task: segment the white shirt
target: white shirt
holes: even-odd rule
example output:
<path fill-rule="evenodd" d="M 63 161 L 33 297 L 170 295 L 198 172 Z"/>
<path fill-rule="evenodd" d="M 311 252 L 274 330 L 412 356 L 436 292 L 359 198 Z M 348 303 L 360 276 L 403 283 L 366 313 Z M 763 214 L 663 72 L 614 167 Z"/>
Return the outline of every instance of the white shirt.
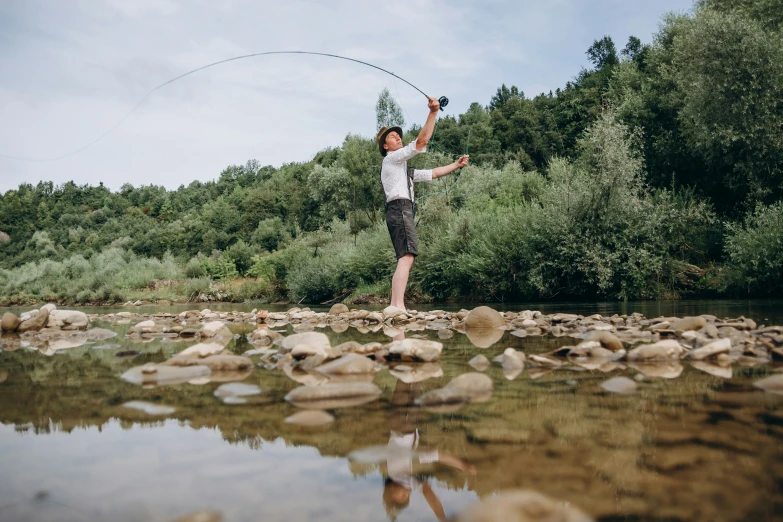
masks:
<path fill-rule="evenodd" d="M 403 434 L 391 431 L 388 446 L 389 452 L 387 458 L 387 472 L 390 479 L 410 490 L 420 485 L 413 472 L 413 460 L 416 459 L 422 464 L 438 462 L 438 450 L 418 451 L 419 434 L 418 429 L 413 433 Z"/>
<path fill-rule="evenodd" d="M 420 151 L 416 149 L 416 141 L 414 140 L 406 146 L 395 151 L 391 151 L 387 153 L 383 160 L 381 172 L 381 179 L 387 202 L 397 199 L 411 199 L 413 196 L 413 183 L 409 183 L 409 179 L 407 175 L 407 161 L 422 152 L 426 152 L 426 147 Z M 427 182 L 432 181 L 432 170 L 417 170 L 414 171 L 413 182 Z"/>

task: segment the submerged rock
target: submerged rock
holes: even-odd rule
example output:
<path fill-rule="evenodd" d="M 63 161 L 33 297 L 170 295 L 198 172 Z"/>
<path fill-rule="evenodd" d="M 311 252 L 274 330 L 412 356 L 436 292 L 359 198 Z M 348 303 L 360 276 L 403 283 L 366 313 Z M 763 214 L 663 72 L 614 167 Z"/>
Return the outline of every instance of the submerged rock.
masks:
<path fill-rule="evenodd" d="M 491 379 L 486 375 L 481 373 L 471 372 L 457 377 L 447 384 L 445 387 L 428 392 L 418 398 L 415 402 L 420 405 L 425 406 L 466 402 L 471 401 L 477 402 L 486 400 L 491 397 L 493 390 L 493 384 Z"/>
<path fill-rule="evenodd" d="M 410 361 L 433 362 L 438 360 L 443 347 L 442 343 L 417 339 L 406 339 L 393 342 L 389 347 L 389 352 L 391 356 L 395 356 L 405 361 Z"/>
<path fill-rule="evenodd" d="M 373 374 L 376 370 L 376 364 L 365 356 L 352 353 L 350 353 L 330 362 L 317 367 L 316 370 L 322 373 L 331 375 Z"/>
<path fill-rule="evenodd" d="M 467 328 L 465 333 L 467 337 L 471 342 L 471 343 L 480 348 L 487 348 L 501 340 L 505 332 L 504 330 L 497 328 Z"/>
<path fill-rule="evenodd" d="M 470 366 L 479 371 L 485 371 L 490 365 L 490 363 L 486 356 L 479 354 L 471 359 L 468 363 Z"/>
<path fill-rule="evenodd" d="M 205 366 L 169 366 L 153 364 L 146 364 L 148 365 L 134 367 L 122 374 L 122 379 L 133 384 L 148 386 L 177 384 L 184 383 L 197 378 L 209 376 L 211 372 L 210 368 Z"/>
<path fill-rule="evenodd" d="M 754 382 L 753 385 L 755 387 L 763 390 L 770 393 L 779 394 L 783 394 L 783 373 L 778 373 Z"/>
<path fill-rule="evenodd" d="M 377 386 L 371 383 L 362 382 L 360 383 L 329 383 L 318 386 L 301 386 L 291 391 L 285 396 L 285 400 L 299 407 L 314 409 L 329 409 L 362 404 L 376 399 L 382 392 Z"/>
<path fill-rule="evenodd" d="M 185 355 L 180 354 L 160 364 L 163 366 L 185 367 L 203 365 L 208 367 L 213 372 L 218 371 L 227 372 L 251 369 L 254 365 L 251 359 L 241 356 L 225 353 L 213 355 L 205 357 L 201 357 L 197 354 Z"/>
<path fill-rule="evenodd" d="M 636 393 L 638 386 L 636 382 L 626 377 L 618 376 L 620 377 L 615 377 L 601 383 L 601 388 L 611 393 L 628 394 Z"/>
<path fill-rule="evenodd" d="M 231 382 L 233 383 L 222 384 L 214 391 L 213 395 L 227 404 L 243 404 L 247 402 L 245 397 L 257 395 L 261 393 L 261 389 L 256 385 L 249 384 L 238 382 Z"/>
<path fill-rule="evenodd" d="M 152 415 L 168 415 L 175 412 L 177 408 L 143 401 L 130 401 L 123 404 L 123 407 L 140 411 Z"/>
<path fill-rule="evenodd" d="M 592 519 L 579 510 L 568 503 L 558 502 L 547 496 L 533 491 L 519 490 L 501 492 L 463 510 L 456 518 L 456 522 L 591 522 Z"/>
<path fill-rule="evenodd" d="M 401 381 L 408 384 L 420 382 L 432 378 L 443 377 L 443 371 L 439 363 L 414 363 L 411 365 L 397 365 L 388 372 Z"/>
<path fill-rule="evenodd" d="M 304 427 L 316 427 L 326 425 L 334 422 L 334 417 L 325 411 L 319 410 L 304 410 L 296 413 L 284 419 L 284 423 L 293 424 Z"/>
<path fill-rule="evenodd" d="M 685 350 L 680 343 L 674 340 L 665 340 L 652 344 L 640 346 L 631 350 L 627 355 L 629 361 L 659 361 L 679 359 Z"/>
<path fill-rule="evenodd" d="M 221 344 L 211 343 L 199 343 L 192 346 L 175 355 L 175 357 L 192 357 L 197 356 L 202 358 L 222 352 L 224 348 Z"/>

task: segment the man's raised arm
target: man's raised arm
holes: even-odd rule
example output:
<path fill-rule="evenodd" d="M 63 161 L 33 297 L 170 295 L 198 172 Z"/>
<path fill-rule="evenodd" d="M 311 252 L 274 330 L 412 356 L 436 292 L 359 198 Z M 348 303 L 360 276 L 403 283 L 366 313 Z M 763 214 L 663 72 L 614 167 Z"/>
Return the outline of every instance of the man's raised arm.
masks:
<path fill-rule="evenodd" d="M 434 127 L 437 119 L 437 114 L 441 105 L 438 100 L 428 96 L 428 106 L 430 111 L 425 124 L 422 128 L 416 140 L 416 149 L 420 151 L 425 149 L 431 138 L 434 131 Z"/>

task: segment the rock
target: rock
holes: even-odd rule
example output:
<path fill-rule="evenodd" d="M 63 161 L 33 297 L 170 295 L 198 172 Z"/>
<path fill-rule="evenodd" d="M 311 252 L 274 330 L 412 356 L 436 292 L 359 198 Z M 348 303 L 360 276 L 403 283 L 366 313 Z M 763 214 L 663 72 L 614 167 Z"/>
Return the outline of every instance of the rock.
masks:
<path fill-rule="evenodd" d="M 692 360 L 701 360 L 723 353 L 727 353 L 730 351 L 732 344 L 730 339 L 725 338 L 710 343 L 697 349 L 688 352 L 687 357 Z"/>
<path fill-rule="evenodd" d="M 135 325 L 129 329 L 129 332 L 134 332 L 147 333 L 156 331 L 157 329 L 155 321 L 151 320 L 146 320 L 141 322 L 140 322 Z"/>
<path fill-rule="evenodd" d="M 406 315 L 405 311 L 395 306 L 390 305 L 384 309 L 382 313 L 385 318 L 393 318 L 397 317 L 401 315 Z"/>
<path fill-rule="evenodd" d="M 343 375 L 366 374 L 373 374 L 376 370 L 376 364 L 365 356 L 352 353 L 350 353 L 316 368 L 317 371 L 328 375 Z"/>
<path fill-rule="evenodd" d="M 46 308 L 49 312 L 51 317 L 51 312 L 53 311 L 57 308 L 55 304 L 53 303 L 48 303 L 44 305 L 40 308 L 42 309 Z"/>
<path fill-rule="evenodd" d="M 712 338 L 717 338 L 719 335 L 718 328 L 712 324 L 708 324 L 698 331 L 707 337 Z"/>
<path fill-rule="evenodd" d="M 631 394 L 636 392 L 639 386 L 632 380 L 626 377 L 618 376 L 620 377 L 614 377 L 605 381 L 600 385 L 602 389 L 612 393 L 627 394 Z"/>
<path fill-rule="evenodd" d="M 501 340 L 505 332 L 503 330 L 496 328 L 486 329 L 488 328 L 471 328 L 466 330 L 466 336 L 471 342 L 471 343 L 480 348 L 488 348 L 500 340 Z"/>
<path fill-rule="evenodd" d="M 486 356 L 479 354 L 470 360 L 468 363 L 470 366 L 479 371 L 485 371 L 490 365 L 490 363 Z"/>
<path fill-rule="evenodd" d="M 438 338 L 441 339 L 448 339 L 452 338 L 454 334 L 452 330 L 443 328 L 439 329 L 438 330 Z"/>
<path fill-rule="evenodd" d="M 505 371 L 511 371 L 524 369 L 525 354 L 523 352 L 519 352 L 512 348 L 507 348 L 502 355 L 495 358 L 495 361 L 500 363 L 504 370 Z"/>
<path fill-rule="evenodd" d="M 501 314 L 492 308 L 485 306 L 480 306 L 470 311 L 465 320 L 465 329 L 493 329 L 501 326 L 505 326 L 505 320 Z"/>
<path fill-rule="evenodd" d="M 73 310 L 61 310 L 57 309 L 50 312 L 46 327 L 55 328 L 60 328 L 72 330 L 79 329 L 86 329 L 89 324 L 89 319 L 84 312 Z"/>
<path fill-rule="evenodd" d="M 48 309 L 42 309 L 38 314 L 31 318 L 21 322 L 17 327 L 17 331 L 21 333 L 28 331 L 37 331 L 44 327 L 48 321 L 49 313 Z"/>
<path fill-rule="evenodd" d="M 331 345 L 329 339 L 325 334 L 318 332 L 307 332 L 301 333 L 293 334 L 283 338 L 281 344 L 281 348 L 284 353 L 290 352 L 298 346 L 304 345 L 310 348 L 300 349 L 300 353 L 316 354 L 318 353 L 326 355 L 330 352 Z"/>
<path fill-rule="evenodd" d="M 600 343 L 605 348 L 614 352 L 625 349 L 623 343 L 614 335 L 607 331 L 595 330 L 587 333 L 584 337 L 585 341 L 595 341 Z"/>
<path fill-rule="evenodd" d="M 514 330 L 510 332 L 511 335 L 522 338 L 527 336 L 528 335 L 526 330 Z"/>
<path fill-rule="evenodd" d="M 180 354 L 160 364 L 163 366 L 186 367 L 191 366 L 206 366 L 213 372 L 233 372 L 251 369 L 254 367 L 252 360 L 246 357 L 230 354 L 223 353 L 219 354 L 202 357 L 197 354 L 184 355 Z"/>
<path fill-rule="evenodd" d="M 218 398 L 226 402 L 234 404 L 239 404 L 247 402 L 245 397 L 257 395 L 261 393 L 261 389 L 256 385 L 237 382 L 231 382 L 233 383 L 222 384 L 214 391 L 213 395 Z M 242 399 L 239 401 L 234 399 Z"/>
<path fill-rule="evenodd" d="M 481 373 L 471 372 L 457 377 L 447 384 L 445 387 L 427 392 L 420 397 L 414 402 L 422 406 L 429 406 L 443 404 L 451 404 L 472 401 L 477 402 L 486 400 L 491 397 L 493 390 L 493 384 L 491 379 L 486 375 Z"/>
<path fill-rule="evenodd" d="M 783 373 L 778 373 L 754 382 L 753 386 L 770 393 L 779 394 L 783 395 Z"/>
<path fill-rule="evenodd" d="M 592 519 L 568 503 L 558 502 L 542 494 L 533 491 L 519 490 L 501 492 L 467 508 L 458 515 L 455 522 L 591 522 Z"/>
<path fill-rule="evenodd" d="M 647 377 L 655 377 L 671 379 L 679 377 L 684 369 L 684 368 L 678 360 L 673 361 L 648 362 L 644 363 L 629 363 L 628 366 L 637 370 Z"/>
<path fill-rule="evenodd" d="M 107 329 L 97 328 L 86 331 L 86 338 L 91 341 L 99 341 L 104 340 L 115 337 L 119 335 L 115 332 Z"/>
<path fill-rule="evenodd" d="M 211 372 L 209 367 L 203 366 L 191 366 L 183 367 L 152 364 L 134 367 L 122 374 L 122 379 L 133 384 L 148 386 L 177 384 L 187 382 L 193 379 L 209 376 Z"/>
<path fill-rule="evenodd" d="M 600 342 L 591 340 L 592 341 L 585 341 L 574 347 L 568 352 L 568 357 L 593 358 L 602 358 L 609 359 L 616 355 L 614 352 L 601 346 Z M 625 349 L 617 352 L 619 354 L 625 354 Z"/>
<path fill-rule="evenodd" d="M 172 522 L 222 522 L 223 518 L 221 513 L 217 511 L 207 510 L 199 510 L 177 518 Z"/>
<path fill-rule="evenodd" d="M 198 334 L 200 338 L 211 338 L 219 335 L 223 336 L 227 335 L 231 336 L 230 330 L 228 330 L 226 326 L 223 322 L 219 321 L 210 321 L 212 322 L 205 323 L 199 331 Z"/>
<path fill-rule="evenodd" d="M 706 318 L 699 316 L 687 317 L 673 321 L 670 326 L 670 329 L 676 332 L 681 332 L 699 330 L 708 324 Z"/>
<path fill-rule="evenodd" d="M 53 340 L 49 342 L 49 348 L 53 350 L 61 350 L 73 348 L 78 347 L 83 345 L 88 341 L 83 338 L 81 339 L 61 339 Z"/>
<path fill-rule="evenodd" d="M 443 376 L 443 372 L 439 363 L 416 363 L 411 366 L 405 365 L 397 365 L 388 372 L 402 382 L 410 384 L 424 381 L 431 378 L 438 378 Z"/>
<path fill-rule="evenodd" d="M 446 387 L 456 389 L 473 398 L 486 395 L 488 393 L 492 393 L 493 389 L 493 384 L 491 378 L 484 374 L 474 372 L 470 372 L 458 376 L 448 383 Z"/>
<path fill-rule="evenodd" d="M 692 361 L 690 365 L 699 370 L 714 376 L 720 377 L 726 379 L 731 379 L 733 375 L 731 366 L 722 366 L 706 361 Z"/>
<path fill-rule="evenodd" d="M 665 340 L 659 342 L 647 345 L 643 345 L 633 349 L 627 354 L 628 361 L 639 361 L 672 360 L 679 359 L 685 349 L 676 340 Z"/>
<path fill-rule="evenodd" d="M 332 423 L 334 421 L 334 417 L 325 411 L 319 410 L 304 410 L 296 413 L 286 418 L 284 422 L 289 424 L 293 424 L 304 427 L 317 427 Z"/>
<path fill-rule="evenodd" d="M 395 356 L 405 361 L 433 362 L 438 360 L 443 347 L 442 343 L 418 339 L 406 339 L 393 342 L 389 347 L 389 352 L 391 356 Z"/>
<path fill-rule="evenodd" d="M 21 321 L 14 313 L 6 312 L 0 321 L 0 331 L 5 332 L 11 332 L 16 331 L 21 322 Z"/>
<path fill-rule="evenodd" d="M 366 403 L 376 399 L 382 392 L 375 384 L 363 382 L 357 383 L 328 383 L 318 386 L 301 386 L 291 391 L 285 396 L 285 400 L 299 407 L 311 409 L 329 409 L 352 406 Z"/>
<path fill-rule="evenodd" d="M 123 407 L 136 410 L 141 411 L 150 415 L 168 415 L 175 412 L 176 408 L 159 404 L 141 401 L 130 401 L 122 404 Z"/>
<path fill-rule="evenodd" d="M 333 304 L 328 313 L 328 315 L 338 315 L 344 313 L 348 313 L 349 309 L 345 304 L 341 303 L 340 303 Z"/>
<path fill-rule="evenodd" d="M 262 327 L 255 330 L 248 335 L 248 341 L 253 344 L 259 346 L 264 346 L 272 344 L 275 340 L 280 338 L 283 336 L 280 333 L 272 331 Z"/>
<path fill-rule="evenodd" d="M 195 345 L 194 345 L 175 355 L 175 357 L 186 356 L 192 356 L 205 357 L 219 353 L 225 349 L 221 344 L 213 343 L 200 343 Z"/>

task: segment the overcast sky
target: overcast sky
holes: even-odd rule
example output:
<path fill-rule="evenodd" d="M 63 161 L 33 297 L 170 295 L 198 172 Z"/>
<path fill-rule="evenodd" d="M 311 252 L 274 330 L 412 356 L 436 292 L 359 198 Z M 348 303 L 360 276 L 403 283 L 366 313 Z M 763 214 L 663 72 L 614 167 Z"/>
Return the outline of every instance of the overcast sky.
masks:
<path fill-rule="evenodd" d="M 121 120 L 150 89 L 178 75 L 205 64 L 238 55 L 275 50 L 304 50 L 337 54 L 367 61 L 392 71 L 432 95 L 450 97 L 446 114 L 460 114 L 475 100 L 485 105 L 500 84 L 517 85 L 530 97 L 562 86 L 588 64 L 584 53 L 594 40 L 608 33 L 621 50 L 630 34 L 650 42 L 665 12 L 690 10 L 692 0 L 521 0 L 368 2 L 357 0 L 317 1 L 171 0 L 0 0 L 0 154 L 31 158 L 50 158 L 67 154 L 92 141 Z M 264 165 L 308 160 L 320 149 L 339 145 L 347 134 L 375 135 L 374 106 L 379 92 L 386 86 L 404 108 L 407 123 L 423 123 L 427 113 L 426 100 L 408 85 L 372 68 L 340 60 L 309 56 L 269 56 L 231 62 L 191 75 L 155 92 L 139 109 L 104 139 L 76 155 L 58 161 L 30 162 L 0 157 L 0 192 L 43 180 L 96 184 L 100 182 L 115 190 L 125 183 L 162 185 L 172 189 L 195 180 L 214 180 L 226 166 L 257 158 Z"/>

